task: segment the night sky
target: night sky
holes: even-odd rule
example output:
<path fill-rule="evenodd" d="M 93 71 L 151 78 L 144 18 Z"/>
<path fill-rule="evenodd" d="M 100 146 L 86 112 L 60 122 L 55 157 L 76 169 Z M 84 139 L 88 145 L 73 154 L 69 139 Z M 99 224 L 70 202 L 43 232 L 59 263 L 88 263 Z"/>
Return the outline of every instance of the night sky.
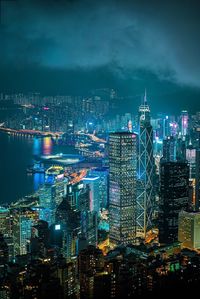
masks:
<path fill-rule="evenodd" d="M 176 110 L 187 109 L 192 112 L 200 109 L 200 2 L 191 0 L 168 1 L 140 0 L 136 1 L 116 0 L 99 1 L 85 0 L 57 0 L 29 1 L 1 0 L 0 65 L 0 92 L 40 92 L 45 95 L 58 94 L 84 94 L 91 88 L 112 87 L 118 90 L 119 94 L 135 96 L 142 93 L 146 86 L 153 110 L 172 112 Z M 132 102 L 133 107 L 138 102 Z"/>

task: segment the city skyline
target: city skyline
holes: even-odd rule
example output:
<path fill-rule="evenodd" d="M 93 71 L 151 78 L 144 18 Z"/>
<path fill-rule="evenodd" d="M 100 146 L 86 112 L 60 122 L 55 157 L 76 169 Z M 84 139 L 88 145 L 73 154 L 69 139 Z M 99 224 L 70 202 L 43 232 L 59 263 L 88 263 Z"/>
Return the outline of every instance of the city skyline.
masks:
<path fill-rule="evenodd" d="M 1 89 L 4 93 L 25 92 L 40 92 L 46 94 L 84 94 L 90 89 L 106 87 L 117 89 L 121 95 L 130 96 L 140 95 L 146 86 L 150 99 L 154 99 L 151 104 L 153 112 L 157 105 L 162 102 L 163 109 L 170 113 L 168 102 L 173 106 L 176 111 L 183 109 L 195 111 L 199 104 L 200 85 L 198 77 L 199 71 L 198 59 L 199 43 L 198 34 L 199 20 L 198 16 L 199 6 L 198 1 L 187 2 L 177 1 L 168 5 L 164 2 L 153 1 L 150 6 L 146 1 L 108 1 L 104 2 L 82 1 L 50 1 L 47 10 L 44 1 L 19 1 L 1 1 L 1 38 L 2 42 L 0 63 L 2 72 Z M 133 97 L 131 105 L 137 104 Z"/>
<path fill-rule="evenodd" d="M 188 297 L 198 293 L 200 280 L 200 74 L 199 53 L 200 1 L 114 0 L 101 1 L 83 0 L 1 0 L 0 5 L 0 78 L 0 298 L 7 299 L 90 299 L 153 298 L 183 294 Z"/>

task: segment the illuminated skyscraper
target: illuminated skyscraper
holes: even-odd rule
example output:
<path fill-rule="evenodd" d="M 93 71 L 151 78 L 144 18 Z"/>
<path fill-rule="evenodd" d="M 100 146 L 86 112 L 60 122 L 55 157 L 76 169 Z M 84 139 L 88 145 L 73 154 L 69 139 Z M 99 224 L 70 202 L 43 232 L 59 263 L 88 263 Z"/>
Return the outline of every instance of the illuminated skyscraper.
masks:
<path fill-rule="evenodd" d="M 23 209 L 19 209 L 12 211 L 13 219 L 12 229 L 13 229 L 14 250 L 14 255 L 20 255 L 27 254 L 28 250 L 28 245 L 30 241 L 32 229 L 32 226 L 37 223 L 38 219 L 38 212 L 30 209 L 25 209 L 21 208 Z"/>
<path fill-rule="evenodd" d="M 186 149 L 186 159 L 189 163 L 190 167 L 190 178 L 193 179 L 195 178 L 196 161 L 196 149 L 191 145 L 189 145 Z"/>
<path fill-rule="evenodd" d="M 99 213 L 100 207 L 100 193 L 99 195 L 100 178 L 99 176 L 93 175 L 90 174 L 83 178 L 83 180 L 84 184 L 88 184 L 90 187 L 90 210 Z"/>
<path fill-rule="evenodd" d="M 100 208 L 107 208 L 108 206 L 108 169 L 105 167 L 101 167 L 103 168 L 97 168 L 91 171 L 91 174 L 99 177 L 98 183 L 99 185 L 99 200 Z"/>
<path fill-rule="evenodd" d="M 200 128 L 198 128 L 196 129 L 198 136 L 198 143 L 196 151 L 196 158 L 195 163 L 196 161 L 195 178 L 195 207 L 196 211 L 199 211 L 200 203 Z"/>
<path fill-rule="evenodd" d="M 163 160 L 167 162 L 171 162 L 176 161 L 176 140 L 173 136 L 169 136 L 171 137 L 167 137 L 164 141 L 163 139 Z"/>
<path fill-rule="evenodd" d="M 3 208 L 5 207 L 0 207 L 0 233 L 4 235 L 5 236 L 10 236 L 11 234 L 11 220 L 10 213 L 9 209 Z"/>
<path fill-rule="evenodd" d="M 8 247 L 9 258 L 10 262 L 13 258 L 14 256 L 14 246 L 13 242 L 12 229 L 11 225 L 12 223 L 11 219 L 10 210 L 6 208 L 2 207 L 0 207 L 0 234 L 3 234 L 5 242 L 6 242 Z"/>
<path fill-rule="evenodd" d="M 114 244 L 124 244 L 133 243 L 135 239 L 136 227 L 135 219 L 136 187 L 136 135 L 132 133 L 128 132 L 119 132 L 117 133 L 111 133 L 109 140 L 109 163 L 110 167 L 109 180 L 109 198 L 110 202 L 109 206 L 110 228 L 110 241 Z"/>
<path fill-rule="evenodd" d="M 184 110 L 184 111 L 181 112 L 181 136 L 185 138 L 185 137 L 188 133 L 188 112 Z"/>
<path fill-rule="evenodd" d="M 56 207 L 62 202 L 63 198 L 66 194 L 67 188 L 67 181 L 64 177 L 59 178 L 59 176 L 55 177 L 54 175 L 48 175 L 46 179 L 45 183 L 38 191 L 40 203 L 40 206 L 48 210 L 50 210 L 51 213 L 49 221 L 48 221 L 50 225 L 55 222 L 55 215 Z"/>
<path fill-rule="evenodd" d="M 145 91 L 144 101 L 139 108 L 139 128 L 138 153 L 137 176 L 137 236 L 140 237 L 145 238 L 147 233 L 152 227 L 152 219 L 154 199 L 153 190 L 153 173 L 154 169 L 153 150 L 153 130 L 150 121 L 150 109 L 146 99 L 146 93 Z"/>
<path fill-rule="evenodd" d="M 9 251 L 8 246 L 3 236 L 4 235 L 0 233 L 0 283 L 1 281 L 0 286 L 3 281 L 5 277 L 6 272 L 7 264 L 9 260 Z M 10 298 L 6 296 L 2 296 L 1 292 L 0 294 L 0 298 Z"/>
<path fill-rule="evenodd" d="M 84 239 L 86 245 L 91 244 L 96 246 L 97 242 L 97 212 L 93 210 L 90 209 L 91 197 L 91 192 L 90 185 L 88 184 L 84 184 L 82 181 L 74 184 L 68 184 L 67 189 L 67 201 L 69 204 L 72 210 L 80 213 L 80 224 L 79 222 L 80 228 L 80 233 L 79 240 Z M 82 245 L 78 246 L 78 250 L 79 250 Z"/>
<path fill-rule="evenodd" d="M 98 224 L 97 217 L 98 213 L 95 211 L 91 211 L 90 208 L 90 194 L 91 190 L 89 185 L 87 185 L 83 188 L 82 188 L 78 198 L 78 210 L 80 211 L 81 223 L 81 237 L 85 239 L 86 243 L 92 245 L 96 246 L 97 244 L 97 222 Z"/>

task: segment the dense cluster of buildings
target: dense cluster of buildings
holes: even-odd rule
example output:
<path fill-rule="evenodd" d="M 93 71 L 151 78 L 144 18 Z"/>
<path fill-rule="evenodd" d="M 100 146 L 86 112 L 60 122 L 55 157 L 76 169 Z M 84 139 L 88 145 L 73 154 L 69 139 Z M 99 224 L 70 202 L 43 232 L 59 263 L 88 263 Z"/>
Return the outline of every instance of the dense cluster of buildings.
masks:
<path fill-rule="evenodd" d="M 169 293 L 177 288 L 187 289 L 196 287 L 200 281 L 200 143 L 200 113 L 190 117 L 186 111 L 182 111 L 179 117 L 160 115 L 156 119 L 151 118 L 146 92 L 144 98 L 139 108 L 138 114 L 135 118 L 128 113 L 109 122 L 114 127 L 104 126 L 103 119 L 100 125 L 83 118 L 89 113 L 99 120 L 107 113 L 109 104 L 105 101 L 99 105 L 101 98 L 94 95 L 87 99 L 77 99 L 77 103 L 83 105 L 84 116 L 76 116 L 82 123 L 75 121 L 73 114 L 63 120 L 63 106 L 69 108 L 72 103 L 71 98 L 55 97 L 46 99 L 45 106 L 39 107 L 40 100 L 36 96 L 29 102 L 22 96 L 15 100 L 32 114 L 31 121 L 35 121 L 37 125 L 25 123 L 21 125 L 41 130 L 62 131 L 75 134 L 78 130 L 104 136 L 106 141 L 103 147 L 104 154 L 99 167 L 88 166 L 83 176 L 77 180 L 58 174 L 48 175 L 42 187 L 32 196 L 0 209 L 0 298 L 80 298 L 128 298 L 153 294 Z M 55 127 L 54 117 L 61 122 Z M 51 105 L 61 106 L 54 110 Z M 68 126 L 73 127 L 72 131 L 67 131 Z M 57 117 L 61 107 L 61 118 Z M 111 93 L 109 97 L 113 99 L 115 94 Z M 68 100 L 69 106 L 65 105 Z"/>

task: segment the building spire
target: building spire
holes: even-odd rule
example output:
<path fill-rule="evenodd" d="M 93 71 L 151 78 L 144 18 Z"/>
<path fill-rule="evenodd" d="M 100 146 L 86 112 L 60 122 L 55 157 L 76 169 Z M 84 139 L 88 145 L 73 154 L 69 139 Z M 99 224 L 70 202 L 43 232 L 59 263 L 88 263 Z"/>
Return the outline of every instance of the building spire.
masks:
<path fill-rule="evenodd" d="M 148 104 L 147 103 L 147 97 L 146 93 L 146 89 L 145 87 L 144 100 L 144 105 Z"/>

